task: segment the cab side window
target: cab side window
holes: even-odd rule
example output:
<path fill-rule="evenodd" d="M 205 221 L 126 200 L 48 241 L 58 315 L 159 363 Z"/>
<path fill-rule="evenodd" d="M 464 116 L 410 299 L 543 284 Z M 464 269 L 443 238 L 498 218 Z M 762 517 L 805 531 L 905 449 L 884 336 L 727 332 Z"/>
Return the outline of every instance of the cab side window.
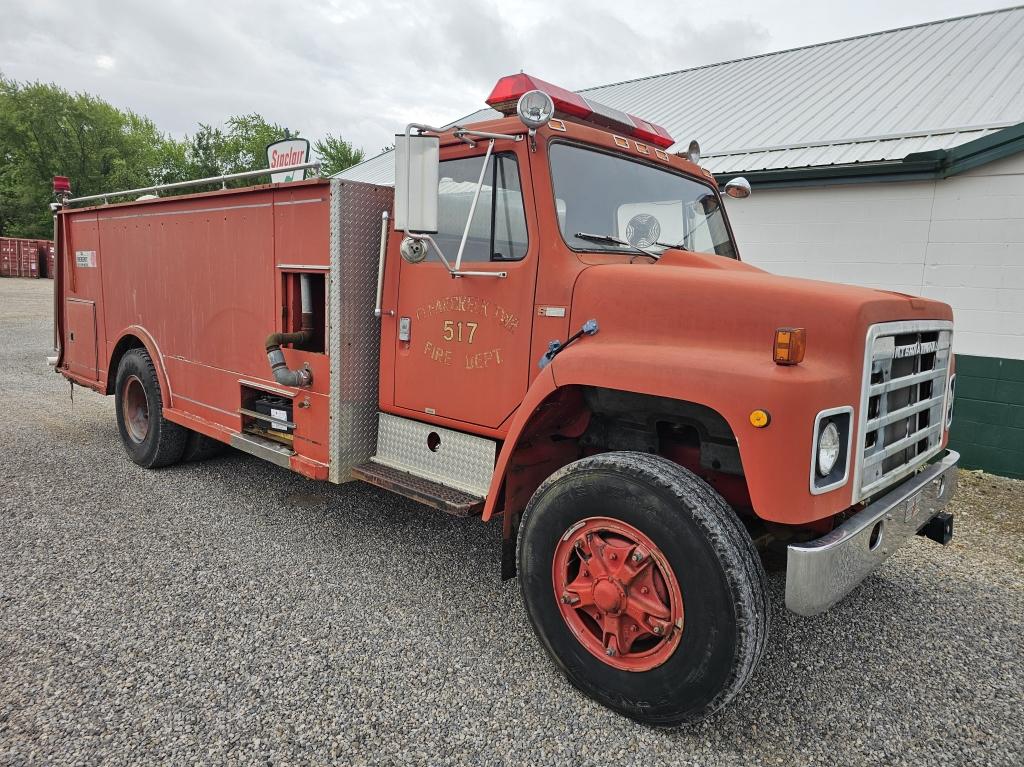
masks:
<path fill-rule="evenodd" d="M 490 158 L 463 254 L 463 262 L 520 261 L 526 255 L 528 244 L 525 212 L 517 161 L 514 154 L 495 154 Z M 449 260 L 454 261 L 466 224 L 484 158 L 482 156 L 440 162 L 438 209 L 438 231 L 434 238 Z M 429 259 L 438 260 L 432 251 Z"/>

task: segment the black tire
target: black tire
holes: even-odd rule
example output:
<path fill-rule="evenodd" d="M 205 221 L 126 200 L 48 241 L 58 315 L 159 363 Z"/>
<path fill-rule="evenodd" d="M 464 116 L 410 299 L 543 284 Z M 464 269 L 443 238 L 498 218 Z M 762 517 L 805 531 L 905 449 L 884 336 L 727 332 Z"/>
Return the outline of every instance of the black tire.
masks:
<path fill-rule="evenodd" d="M 115 407 L 119 431 L 126 450 L 132 461 L 145 468 L 158 468 L 176 463 L 181 459 L 190 431 L 163 418 L 161 393 L 154 365 L 147 351 L 143 348 L 134 348 L 124 354 L 118 368 L 115 389 Z M 145 407 L 146 419 L 132 418 L 129 414 L 139 411 L 135 404 Z"/>
<path fill-rule="evenodd" d="M 764 650 L 769 624 L 769 609 L 764 572 L 752 541 L 736 514 L 713 489 L 688 470 L 658 456 L 629 452 L 612 452 L 585 458 L 560 469 L 538 488 L 523 514 L 518 542 L 520 588 L 532 624 L 548 654 L 577 688 L 601 703 L 636 720 L 661 727 L 702 720 L 732 700 L 749 680 Z M 602 516 L 616 518 L 644 533 L 661 551 L 675 575 L 682 593 L 685 619 L 678 646 L 661 665 L 645 671 L 630 671 L 612 667 L 587 650 L 571 632 L 560 612 L 552 577 L 554 550 L 569 528 L 587 518 Z"/>
<path fill-rule="evenodd" d="M 228 447 L 225 443 L 202 434 L 193 430 L 189 430 L 181 462 L 195 462 L 204 461 L 222 454 Z"/>

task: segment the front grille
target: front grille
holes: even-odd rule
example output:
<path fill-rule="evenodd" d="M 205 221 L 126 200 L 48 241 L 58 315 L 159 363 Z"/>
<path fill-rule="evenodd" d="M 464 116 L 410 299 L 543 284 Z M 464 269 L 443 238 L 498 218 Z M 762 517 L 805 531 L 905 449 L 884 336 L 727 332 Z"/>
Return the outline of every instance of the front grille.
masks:
<path fill-rule="evenodd" d="M 943 321 L 914 321 L 878 324 L 870 328 L 867 338 L 859 430 L 860 460 L 857 470 L 859 494 L 855 501 L 865 498 L 912 473 L 940 449 L 944 424 L 944 407 L 951 351 L 952 323 Z"/>

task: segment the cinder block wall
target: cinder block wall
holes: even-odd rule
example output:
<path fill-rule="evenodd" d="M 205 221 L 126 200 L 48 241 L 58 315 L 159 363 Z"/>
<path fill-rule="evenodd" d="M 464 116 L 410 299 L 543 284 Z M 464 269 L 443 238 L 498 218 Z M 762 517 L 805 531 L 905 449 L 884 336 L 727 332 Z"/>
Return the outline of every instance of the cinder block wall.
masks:
<path fill-rule="evenodd" d="M 932 297 L 949 303 L 954 309 L 956 325 L 954 344 L 958 367 L 957 404 L 950 444 L 963 454 L 963 464 L 1010 476 L 1024 476 L 1024 153 L 940 181 L 867 183 L 848 185 L 758 190 L 747 200 L 727 200 L 728 210 L 744 260 L 776 273 L 849 283 Z"/>
<path fill-rule="evenodd" d="M 963 465 L 982 468 L 995 473 L 1024 479 L 1024 361 L 999 359 L 969 355 L 957 355 L 957 372 L 954 420 L 950 435 L 951 445 L 961 451 Z"/>

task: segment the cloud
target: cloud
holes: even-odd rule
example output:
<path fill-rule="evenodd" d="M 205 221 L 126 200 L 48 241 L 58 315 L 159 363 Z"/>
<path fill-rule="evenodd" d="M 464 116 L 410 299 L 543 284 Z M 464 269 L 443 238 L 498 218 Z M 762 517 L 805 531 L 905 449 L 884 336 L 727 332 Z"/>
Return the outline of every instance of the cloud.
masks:
<path fill-rule="evenodd" d="M 311 138 L 338 132 L 373 154 L 409 122 L 445 123 L 479 109 L 497 78 L 522 69 L 570 88 L 582 88 L 699 65 L 998 5 L 1002 0 L 917 0 L 902 4 L 873 0 L 827 8 L 769 0 L 740 0 L 727 4 L 672 0 L 624 3 L 619 0 L 561 3 L 552 0 L 519 0 L 515 5 L 494 0 L 367 0 L 289 1 L 253 0 L 242 5 L 198 0 L 144 4 L 131 0 L 34 0 L 6 5 L 0 32 L 0 72 L 17 79 L 53 81 L 71 90 L 84 90 L 152 118 L 161 128 L 178 136 L 195 130 L 198 123 L 222 124 L 228 115 L 257 112 Z"/>

